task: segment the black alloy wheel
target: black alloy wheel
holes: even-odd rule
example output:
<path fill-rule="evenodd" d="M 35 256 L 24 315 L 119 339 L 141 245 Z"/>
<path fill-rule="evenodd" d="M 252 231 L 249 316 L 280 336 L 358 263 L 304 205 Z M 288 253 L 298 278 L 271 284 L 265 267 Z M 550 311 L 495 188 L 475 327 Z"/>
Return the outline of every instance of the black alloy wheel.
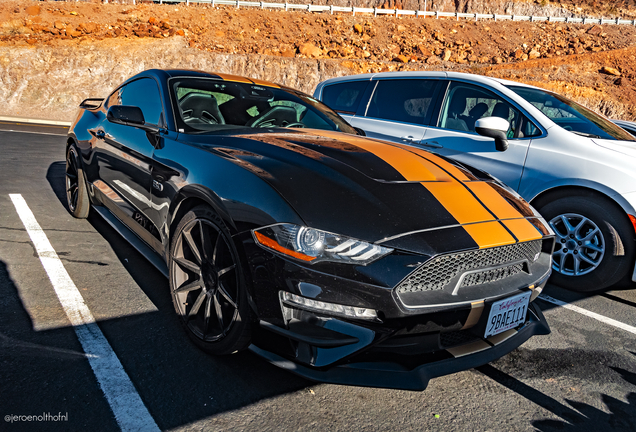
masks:
<path fill-rule="evenodd" d="M 174 305 L 177 313 L 181 318 L 188 334 L 199 347 L 212 354 L 220 355 L 233 353 L 248 347 L 250 338 L 249 311 L 238 254 L 223 223 L 208 207 L 199 206 L 188 212 L 180 222 L 176 230 L 170 253 L 170 284 Z"/>
<path fill-rule="evenodd" d="M 68 209 L 73 216 L 77 218 L 87 218 L 90 210 L 90 203 L 87 191 L 86 185 L 77 150 L 75 146 L 71 145 L 68 148 L 66 157 L 65 180 L 67 201 Z"/>

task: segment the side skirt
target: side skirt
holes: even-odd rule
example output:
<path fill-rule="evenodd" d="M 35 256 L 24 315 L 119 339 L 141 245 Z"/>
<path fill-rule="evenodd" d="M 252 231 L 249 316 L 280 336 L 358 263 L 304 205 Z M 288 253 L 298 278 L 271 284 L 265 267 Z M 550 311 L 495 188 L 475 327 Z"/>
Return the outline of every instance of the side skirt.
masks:
<path fill-rule="evenodd" d="M 114 229 L 153 265 L 167 278 L 169 277 L 168 267 L 162 257 L 153 250 L 131 230 L 127 227 L 114 215 L 104 206 L 93 205 L 92 209 L 97 213 Z"/>

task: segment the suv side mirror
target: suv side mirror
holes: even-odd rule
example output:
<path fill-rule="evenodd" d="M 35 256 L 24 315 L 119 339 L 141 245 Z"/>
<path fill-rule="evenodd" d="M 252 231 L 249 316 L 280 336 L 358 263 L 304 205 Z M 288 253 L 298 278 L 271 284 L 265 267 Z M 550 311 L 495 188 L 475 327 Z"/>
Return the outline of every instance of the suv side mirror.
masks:
<path fill-rule="evenodd" d="M 148 132 L 158 132 L 159 128 L 150 124 L 146 124 L 142 110 L 138 107 L 134 106 L 112 105 L 107 112 L 107 120 L 112 123 L 137 127 Z"/>
<path fill-rule="evenodd" d="M 485 117 L 478 119 L 475 123 L 475 131 L 482 136 L 490 137 L 495 139 L 495 146 L 498 151 L 505 151 L 508 147 L 507 136 L 507 132 L 510 126 L 508 121 L 499 117 Z"/>

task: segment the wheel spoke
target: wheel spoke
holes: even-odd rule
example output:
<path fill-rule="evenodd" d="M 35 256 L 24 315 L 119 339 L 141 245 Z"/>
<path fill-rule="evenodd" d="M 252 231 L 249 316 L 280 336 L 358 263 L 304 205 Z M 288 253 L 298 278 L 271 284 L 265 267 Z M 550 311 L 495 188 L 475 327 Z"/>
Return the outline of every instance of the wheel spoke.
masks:
<path fill-rule="evenodd" d="M 202 283 L 200 279 L 197 279 L 197 280 L 187 283 L 184 284 L 175 290 L 174 293 L 182 293 L 192 291 L 199 288 L 203 288 Z"/>
<path fill-rule="evenodd" d="M 233 263 L 233 265 L 218 271 L 217 276 L 219 279 L 224 275 L 229 272 L 235 269 L 236 266 Z"/>
<path fill-rule="evenodd" d="M 565 253 L 561 254 L 559 262 L 560 270 L 562 272 L 564 272 L 564 267 L 567 256 L 567 254 L 563 254 Z"/>
<path fill-rule="evenodd" d="M 225 333 L 225 328 L 223 320 L 222 310 L 221 305 L 217 298 L 216 293 L 213 297 L 215 310 L 222 335 L 225 336 L 226 332 Z"/>
<path fill-rule="evenodd" d="M 580 267 L 580 259 L 578 256 L 574 256 L 573 259 L 574 263 L 574 267 L 573 272 L 574 270 L 574 276 L 578 276 Z"/>
<path fill-rule="evenodd" d="M 198 264 L 201 265 L 202 263 L 201 254 L 192 236 L 191 228 L 189 231 L 184 231 L 182 236 L 185 240 L 193 254 Z"/>
<path fill-rule="evenodd" d="M 596 267 L 599 263 L 599 260 L 594 260 L 588 256 L 584 254 L 579 254 L 580 259 Z"/>
<path fill-rule="evenodd" d="M 549 222 L 550 227 L 552 228 L 556 235 L 558 241 L 559 240 L 567 237 L 567 232 L 566 234 L 562 234 L 559 229 L 554 222 L 554 220 L 553 220 Z"/>
<path fill-rule="evenodd" d="M 586 249 L 590 249 L 596 252 L 602 253 L 603 251 L 604 253 L 604 248 L 597 245 L 593 243 L 589 242 L 584 245 L 584 246 Z"/>
<path fill-rule="evenodd" d="M 225 298 L 225 299 L 234 309 L 238 309 L 238 307 L 236 303 L 231 297 L 227 291 L 222 283 L 219 283 L 217 290 L 217 291 L 221 296 Z"/>
<path fill-rule="evenodd" d="M 212 297 L 208 296 L 206 296 L 206 301 L 204 314 L 203 333 L 204 335 L 208 333 L 209 331 L 210 325 L 211 309 Z"/>
<path fill-rule="evenodd" d="M 206 291 L 202 290 L 192 307 L 188 315 L 189 318 L 195 316 L 198 312 L 202 303 L 207 296 L 206 295 Z"/>
<path fill-rule="evenodd" d="M 573 233 L 575 229 L 570 223 L 570 222 L 567 216 L 563 215 L 561 217 L 561 221 L 562 221 L 567 231 L 567 234 Z"/>
<path fill-rule="evenodd" d="M 592 240 L 600 231 L 598 227 L 597 227 L 594 229 L 584 237 L 580 239 L 581 241 L 588 242 Z"/>
<path fill-rule="evenodd" d="M 217 259 L 218 251 L 221 240 L 222 242 L 222 237 L 220 233 L 219 232 L 215 243 L 214 246 L 212 257 L 212 262 L 215 263 L 216 263 Z"/>
<path fill-rule="evenodd" d="M 204 230 L 204 225 L 199 219 L 198 223 L 199 227 L 199 232 L 201 244 L 202 259 L 206 260 L 207 261 L 209 259 L 206 247 L 207 242 L 206 241 L 206 236 Z"/>
<path fill-rule="evenodd" d="M 200 268 L 194 263 L 184 258 L 178 257 L 173 257 L 173 260 L 180 266 L 194 273 L 198 273 L 200 272 Z"/>

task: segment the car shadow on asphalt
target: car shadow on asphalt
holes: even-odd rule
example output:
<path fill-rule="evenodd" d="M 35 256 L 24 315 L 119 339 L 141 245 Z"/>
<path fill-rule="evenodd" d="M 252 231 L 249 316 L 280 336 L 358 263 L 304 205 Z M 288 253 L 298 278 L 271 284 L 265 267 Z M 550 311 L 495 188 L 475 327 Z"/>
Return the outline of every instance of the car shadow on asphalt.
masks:
<path fill-rule="evenodd" d="M 169 290 L 168 280 L 95 212 L 91 212 L 87 220 L 109 245 L 121 264 L 139 287 L 156 307 L 157 311 L 119 318 L 99 321 L 99 326 L 111 345 L 158 425 L 163 430 L 181 426 L 228 411 L 239 409 L 265 399 L 303 390 L 315 384 L 271 365 L 252 353 L 244 352 L 226 356 L 211 356 L 198 349 L 189 340 L 175 312 Z M 47 172 L 47 179 L 60 202 L 66 207 L 66 198 L 64 181 L 65 162 L 52 163 Z"/>
<path fill-rule="evenodd" d="M 601 393 L 600 401 L 606 406 L 608 413 L 592 405 L 570 399 L 564 399 L 567 405 L 536 389 L 496 367 L 499 361 L 494 364 L 488 364 L 475 369 L 498 383 L 562 419 L 562 420 L 551 419 L 535 420 L 531 422 L 532 426 L 541 432 L 566 431 L 589 431 L 593 432 L 604 431 L 632 431 L 636 416 L 636 392 L 631 392 L 625 396 L 626 401 L 622 401 L 611 396 Z M 608 366 L 613 370 L 623 379 L 631 384 L 636 385 L 636 373 L 618 367 Z M 598 359 L 586 358 L 584 352 L 578 350 L 570 356 L 578 358 L 585 369 L 587 361 L 598 363 Z M 553 350 L 545 350 L 545 355 L 554 356 Z M 580 374 L 586 374 L 586 371 L 576 370 Z M 537 373 L 527 372 L 535 378 Z M 527 350 L 532 353 L 538 350 Z M 509 354 L 513 357 L 517 352 Z M 636 353 L 630 352 L 635 357 Z M 521 347 L 518 351 L 524 351 Z"/>

